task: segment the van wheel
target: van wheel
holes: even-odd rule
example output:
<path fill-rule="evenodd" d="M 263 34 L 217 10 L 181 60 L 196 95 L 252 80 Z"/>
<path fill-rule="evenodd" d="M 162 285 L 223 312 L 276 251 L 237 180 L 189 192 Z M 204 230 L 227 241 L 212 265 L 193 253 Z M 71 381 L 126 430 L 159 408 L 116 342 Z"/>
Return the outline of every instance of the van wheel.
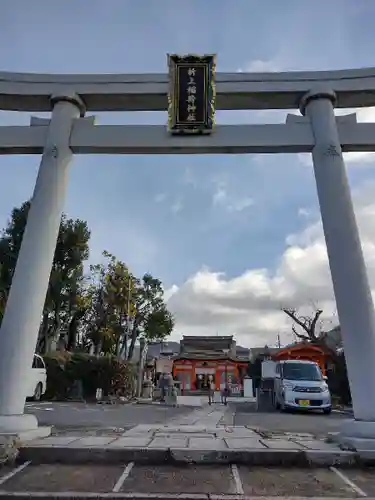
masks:
<path fill-rule="evenodd" d="M 42 394 L 42 384 L 40 383 L 38 383 L 36 387 L 34 392 L 33 401 L 40 401 Z"/>
<path fill-rule="evenodd" d="M 331 408 L 327 408 L 323 410 L 323 412 L 325 415 L 329 415 L 331 412 Z"/>

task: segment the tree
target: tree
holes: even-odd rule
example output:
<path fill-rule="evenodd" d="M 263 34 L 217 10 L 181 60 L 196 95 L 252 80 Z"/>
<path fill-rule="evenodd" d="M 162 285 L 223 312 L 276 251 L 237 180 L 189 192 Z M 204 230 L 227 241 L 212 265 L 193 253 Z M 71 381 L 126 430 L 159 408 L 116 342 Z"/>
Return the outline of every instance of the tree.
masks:
<path fill-rule="evenodd" d="M 49 350 L 51 340 L 67 332 L 69 323 L 74 315 L 74 302 L 80 300 L 77 294 L 83 277 L 83 269 L 84 261 L 89 257 L 89 246 L 90 232 L 85 221 L 69 219 L 63 213 L 61 221 L 51 274 L 43 313 L 37 349 L 41 352 L 45 352 Z M 2 319 L 24 232 L 26 225 L 30 202 L 26 201 L 18 208 L 13 209 L 7 226 L 3 231 L 0 241 L 0 260 L 2 264 L 0 268 L 0 319 Z"/>
<path fill-rule="evenodd" d="M 145 337 L 148 341 L 162 340 L 169 336 L 173 329 L 174 325 L 174 321 L 173 317 L 167 309 L 164 299 L 164 292 L 161 280 L 154 278 L 151 274 L 146 273 L 141 280 L 136 279 L 134 285 L 134 290 L 132 300 L 134 304 L 134 316 L 132 319 L 132 323 L 130 343 L 128 354 L 128 359 L 132 358 L 136 341 L 141 336 Z"/>
<path fill-rule="evenodd" d="M 132 296 L 134 293 L 134 287 L 135 277 L 131 274 L 127 265 L 108 252 L 102 254 L 109 259 L 105 283 L 105 295 L 110 314 L 109 319 L 111 320 L 112 326 L 115 354 L 119 356 L 127 354 L 130 320 L 133 313 L 133 303 Z"/>
<path fill-rule="evenodd" d="M 85 276 L 84 265 L 89 256 L 89 246 L 90 232 L 85 221 L 70 219 L 63 213 L 40 327 L 37 348 L 38 352 L 45 353 L 51 349 L 52 341 L 58 340 L 59 348 L 73 350 L 77 348 L 88 350 L 92 345 L 97 354 L 102 352 L 131 359 L 137 339 L 141 336 L 149 340 L 162 340 L 170 334 L 174 325 L 173 317 L 167 309 L 161 281 L 146 273 L 141 280 L 136 278 L 130 271 L 127 265 L 108 252 L 103 252 L 104 263 L 90 266 L 89 273 Z M 24 202 L 21 207 L 13 209 L 10 219 L 0 238 L 0 322 L 3 315 L 27 219 L 30 202 Z"/>
<path fill-rule="evenodd" d="M 317 308 L 313 314 L 309 316 L 299 315 L 295 309 L 289 308 L 282 308 L 283 312 L 293 320 L 292 330 L 298 339 L 314 343 L 318 343 L 320 340 L 319 334 L 320 334 L 319 324 L 319 320 L 324 310 Z M 298 325 L 300 329 L 303 333 L 297 331 L 295 325 Z"/>
<path fill-rule="evenodd" d="M 109 354 L 120 354 L 122 350 L 126 350 L 127 342 L 127 331 L 130 307 L 129 306 L 130 301 L 131 285 L 134 279 L 127 266 L 113 255 L 104 250 L 103 255 L 105 262 L 100 264 L 90 266 L 91 280 L 88 293 L 91 298 L 91 303 L 88 310 L 86 338 L 94 348 L 96 354 L 103 352 Z"/>
<path fill-rule="evenodd" d="M 59 338 L 66 342 L 70 322 L 77 319 L 77 307 L 81 300 L 79 293 L 83 280 L 83 270 L 84 262 L 89 258 L 89 246 L 90 232 L 85 221 L 69 219 L 63 214 L 61 222 L 47 294 L 38 345 L 41 352 L 50 351 L 50 341 Z"/>
<path fill-rule="evenodd" d="M 27 219 L 30 202 L 25 202 L 18 208 L 14 208 L 11 213 L 11 216 L 6 228 L 3 230 L 0 241 L 0 260 L 1 264 L 0 269 L 0 323 L 2 320 L 15 268 L 22 239 Z"/>
<path fill-rule="evenodd" d="M 137 340 L 141 336 L 150 341 L 165 339 L 173 330 L 174 322 L 172 315 L 167 309 L 164 299 L 164 293 L 161 281 L 153 277 L 149 274 L 145 274 L 141 280 L 135 277 L 130 271 L 127 265 L 108 252 L 102 252 L 107 262 L 91 267 L 91 271 L 93 278 L 91 289 L 92 302 L 90 312 L 87 318 L 88 325 L 87 332 L 87 337 L 97 353 L 101 352 L 113 354 L 131 360 Z"/>

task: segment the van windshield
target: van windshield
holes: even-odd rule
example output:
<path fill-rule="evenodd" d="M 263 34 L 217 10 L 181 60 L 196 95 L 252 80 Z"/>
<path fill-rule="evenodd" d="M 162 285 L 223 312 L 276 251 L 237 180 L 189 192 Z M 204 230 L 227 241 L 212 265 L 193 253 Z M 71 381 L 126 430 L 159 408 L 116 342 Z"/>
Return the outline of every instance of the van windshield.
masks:
<path fill-rule="evenodd" d="M 317 381 L 322 381 L 322 375 L 320 370 L 318 366 L 314 364 L 296 363 L 283 363 L 283 378 L 289 380 L 294 380 Z"/>

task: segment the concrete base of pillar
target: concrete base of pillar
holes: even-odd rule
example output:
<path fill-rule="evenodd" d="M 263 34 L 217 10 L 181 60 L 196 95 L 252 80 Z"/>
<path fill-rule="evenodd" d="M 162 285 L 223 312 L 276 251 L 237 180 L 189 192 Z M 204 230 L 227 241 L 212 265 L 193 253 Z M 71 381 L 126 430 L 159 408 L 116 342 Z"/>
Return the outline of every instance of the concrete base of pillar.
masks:
<path fill-rule="evenodd" d="M 375 452 L 375 421 L 362 421 L 353 419 L 344 421 L 341 427 L 341 431 L 337 436 L 339 443 L 344 446 L 359 452 L 364 451 L 368 451 L 370 450 Z"/>
<path fill-rule="evenodd" d="M 51 427 L 45 426 L 39 427 L 38 422 L 35 416 L 30 414 L 23 414 L 21 415 L 0 415 L 0 435 L 6 436 L 7 435 L 13 435 L 18 437 L 22 441 L 26 441 L 49 436 L 51 433 Z"/>

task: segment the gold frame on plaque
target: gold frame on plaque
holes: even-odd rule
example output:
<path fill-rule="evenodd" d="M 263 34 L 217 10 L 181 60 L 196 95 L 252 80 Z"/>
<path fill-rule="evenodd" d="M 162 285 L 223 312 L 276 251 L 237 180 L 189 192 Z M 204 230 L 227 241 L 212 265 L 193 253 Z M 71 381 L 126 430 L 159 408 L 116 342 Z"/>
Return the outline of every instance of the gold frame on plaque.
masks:
<path fill-rule="evenodd" d="M 175 54 L 168 54 L 169 81 L 168 98 L 168 131 L 173 134 L 210 134 L 214 128 L 215 124 L 216 88 L 215 76 L 216 72 L 216 55 L 212 54 L 202 55 L 189 54 L 182 56 Z M 186 65 L 188 64 L 192 66 L 197 65 L 201 66 L 204 65 L 206 69 L 205 92 L 206 105 L 205 114 L 205 121 L 194 125 L 189 126 L 179 123 L 177 119 L 178 113 L 178 98 L 177 89 L 179 84 L 177 70 L 179 65 Z"/>

